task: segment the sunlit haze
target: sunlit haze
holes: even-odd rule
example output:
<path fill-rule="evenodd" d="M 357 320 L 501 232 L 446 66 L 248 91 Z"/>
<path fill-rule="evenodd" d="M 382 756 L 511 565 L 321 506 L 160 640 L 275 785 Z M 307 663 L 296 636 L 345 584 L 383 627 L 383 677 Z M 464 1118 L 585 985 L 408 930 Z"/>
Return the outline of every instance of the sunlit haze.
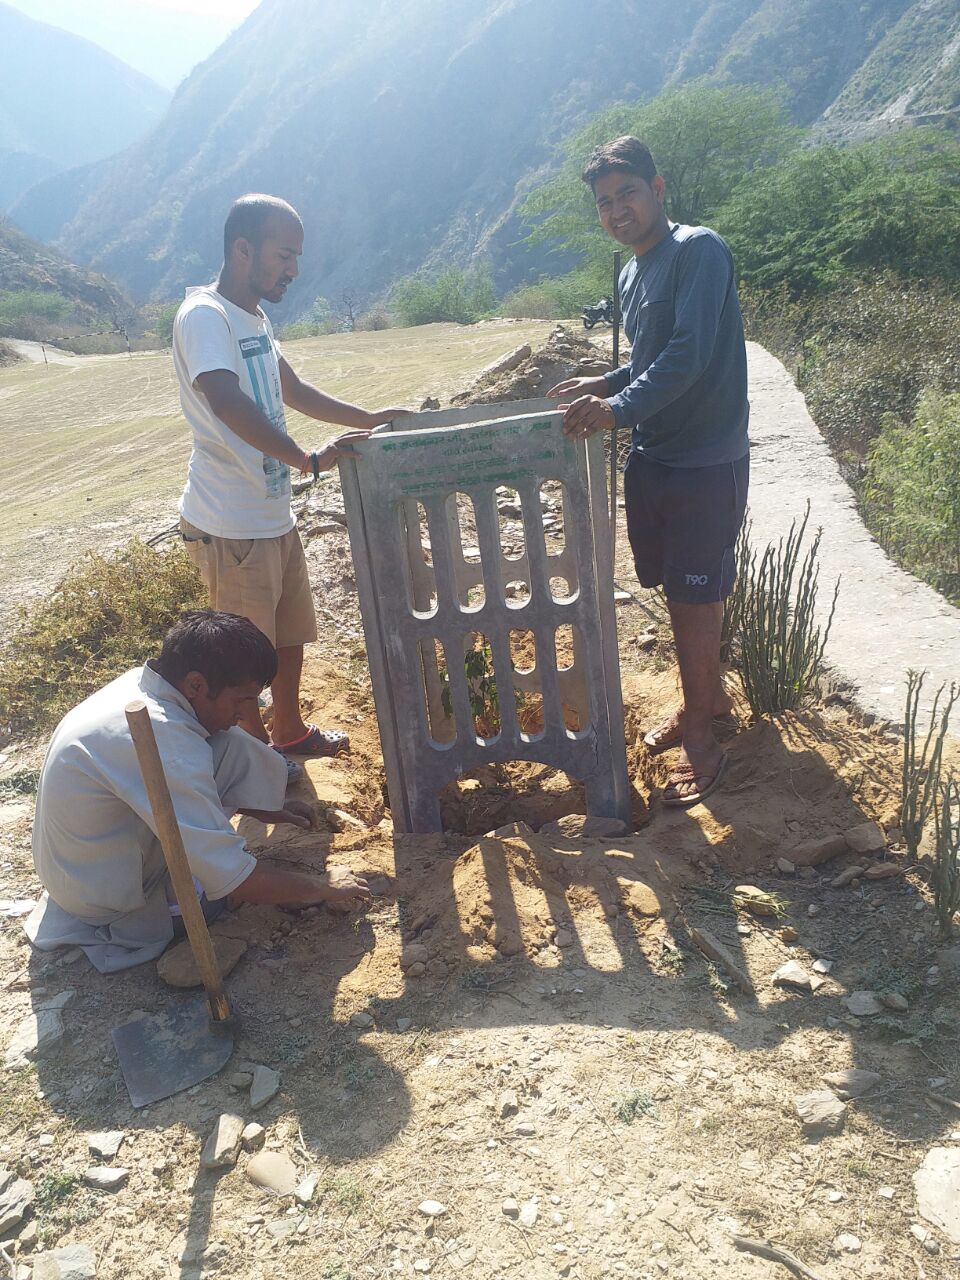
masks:
<path fill-rule="evenodd" d="M 173 89 L 197 63 L 209 56 L 216 48 L 257 6 L 260 0 L 5 0 L 13 7 L 33 18 L 89 39 L 169 89 Z"/>

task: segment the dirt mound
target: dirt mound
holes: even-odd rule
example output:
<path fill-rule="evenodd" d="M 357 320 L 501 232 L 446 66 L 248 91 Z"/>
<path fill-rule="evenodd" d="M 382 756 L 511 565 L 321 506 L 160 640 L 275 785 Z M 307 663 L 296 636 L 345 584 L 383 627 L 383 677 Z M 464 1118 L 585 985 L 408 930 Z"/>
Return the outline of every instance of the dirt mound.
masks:
<path fill-rule="evenodd" d="M 537 398 L 542 396 L 559 381 L 572 376 L 593 376 L 610 368 L 609 356 L 599 347 L 584 337 L 560 325 L 549 335 L 548 339 L 517 366 L 502 374 L 482 375 L 462 392 L 451 399 L 451 405 L 487 404 Z"/>
<path fill-rule="evenodd" d="M 465 961 L 483 965 L 496 958 L 525 955 L 547 968 L 558 964 L 561 951 L 579 946 L 595 963 L 605 968 L 614 952 L 612 930 L 630 929 L 639 937 L 657 920 L 673 915 L 672 890 L 651 848 L 635 836 L 612 841 L 548 839 L 529 832 L 509 838 L 484 837 L 446 867 L 446 875 L 412 878 L 406 904 L 400 965 L 408 977 L 437 976 Z"/>

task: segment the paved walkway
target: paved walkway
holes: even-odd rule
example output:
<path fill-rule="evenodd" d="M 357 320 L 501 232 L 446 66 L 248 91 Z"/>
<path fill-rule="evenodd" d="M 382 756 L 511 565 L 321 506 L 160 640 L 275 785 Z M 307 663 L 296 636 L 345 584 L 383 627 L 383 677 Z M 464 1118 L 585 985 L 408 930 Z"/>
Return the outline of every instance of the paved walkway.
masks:
<path fill-rule="evenodd" d="M 752 457 L 750 502 L 754 544 L 761 547 L 787 533 L 793 517 L 802 517 L 807 497 L 811 502 L 810 529 L 821 525 L 819 608 L 827 611 L 836 577 L 841 576 L 840 593 L 826 656 L 834 670 L 854 688 L 861 707 L 898 726 L 902 723 L 906 673 L 911 668 L 930 671 L 924 690 L 932 695 L 943 682 L 960 681 L 960 612 L 931 588 L 897 567 L 874 540 L 859 517 L 852 491 L 841 476 L 835 460 L 807 410 L 804 399 L 782 364 L 757 344 L 749 344 Z M 960 713 L 955 712 L 952 734 L 960 738 Z"/>

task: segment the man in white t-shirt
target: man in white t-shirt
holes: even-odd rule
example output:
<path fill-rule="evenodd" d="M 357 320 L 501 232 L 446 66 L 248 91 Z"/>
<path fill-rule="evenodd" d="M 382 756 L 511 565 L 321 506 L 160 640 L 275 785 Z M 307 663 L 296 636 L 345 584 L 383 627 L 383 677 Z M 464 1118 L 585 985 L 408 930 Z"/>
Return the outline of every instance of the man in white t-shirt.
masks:
<path fill-rule="evenodd" d="M 272 743 L 277 750 L 316 755 L 334 754 L 348 745 L 347 736 L 303 722 L 299 699 L 304 644 L 317 638 L 316 620 L 304 554 L 290 505 L 290 469 L 316 474 L 327 469 L 376 426 L 407 410 L 392 408 L 373 411 L 333 398 L 299 378 L 281 354 L 260 301 L 279 302 L 297 273 L 304 228 L 294 208 L 273 196 L 247 194 L 232 205 L 224 229 L 224 263 L 216 284 L 188 289 L 173 326 L 173 353 L 183 412 L 193 432 L 193 449 L 179 509 L 185 546 L 204 579 L 213 608 L 247 617 L 277 646 L 278 670 L 271 686 L 273 702 Z M 354 428 L 315 452 L 306 452 L 286 433 L 284 405 L 313 418 Z M 270 741 L 257 707 L 244 712 L 240 725 L 263 742 Z"/>
<path fill-rule="evenodd" d="M 287 780 L 283 760 L 255 738 L 233 727 L 277 671 L 276 653 L 266 637 L 245 618 L 211 611 L 186 613 L 166 637 L 159 658 L 119 677 L 68 713 L 52 736 L 40 777 L 33 834 L 34 863 L 45 892 L 25 927 L 38 950 L 79 945 L 101 973 L 121 970 L 157 957 L 174 935 L 175 902 L 150 805 L 125 716 L 127 703 L 140 698 L 147 706 L 191 869 L 209 919 L 228 901 L 303 906 L 324 902 L 339 909 L 370 897 L 367 883 L 345 867 L 328 866 L 323 875 L 308 875 L 256 860 L 228 819 L 234 813 L 246 813 L 267 822 L 310 827 L 309 806 L 284 799 Z"/>

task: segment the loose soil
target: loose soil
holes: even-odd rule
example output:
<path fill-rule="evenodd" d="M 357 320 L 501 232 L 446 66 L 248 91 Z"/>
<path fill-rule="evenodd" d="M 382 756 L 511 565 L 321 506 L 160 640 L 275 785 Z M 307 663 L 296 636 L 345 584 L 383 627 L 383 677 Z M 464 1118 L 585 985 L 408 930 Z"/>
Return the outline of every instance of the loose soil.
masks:
<path fill-rule="evenodd" d="M 245 818 L 240 828 L 261 857 L 305 869 L 346 862 L 369 876 L 377 897 L 356 917 L 247 907 L 214 928 L 245 938 L 249 948 L 226 983 L 241 1025 L 237 1049 L 224 1075 L 140 1113 L 130 1107 L 110 1044 L 110 1028 L 136 1009 L 153 1011 L 183 997 L 160 982 L 154 965 L 104 979 L 76 955 L 33 955 L 16 920 L 3 920 L 0 944 L 3 1043 L 33 1007 L 69 988 L 65 1037 L 54 1055 L 0 1077 L 0 1162 L 35 1183 L 37 1248 L 84 1242 L 96 1253 L 100 1280 L 228 1275 L 239 1280 L 336 1280 L 429 1274 L 474 1277 L 782 1280 L 783 1266 L 736 1250 L 734 1233 L 773 1242 L 799 1256 L 820 1280 L 956 1276 L 957 1247 L 935 1230 L 931 1255 L 909 1229 L 919 1221 L 911 1178 L 930 1147 L 960 1141 L 960 1117 L 928 1095 L 960 1096 L 956 986 L 960 956 L 939 944 L 927 885 L 929 862 L 908 866 L 895 830 L 900 746 L 840 698 L 773 721 L 753 722 L 730 673 L 738 720 L 725 785 L 702 806 L 666 811 L 658 799 L 673 753 L 651 760 L 641 734 L 678 698 L 668 630 L 656 595 L 639 591 L 617 609 L 636 831 L 608 839 L 536 830 L 583 807 L 582 790 L 560 773 L 519 764 L 465 778 L 443 798 L 447 835 L 401 836 L 392 831 L 340 492 L 331 479 L 298 500 L 323 635 L 309 653 L 302 691 L 311 718 L 350 731 L 350 755 L 310 762 L 294 794 L 355 817 L 342 831 L 271 829 Z M 246 1178 L 247 1153 L 232 1170 L 201 1171 L 199 1149 L 223 1111 L 264 1124 L 268 1144 L 320 1179 L 309 1204 L 277 1199 Z M 791 873 L 776 866 L 798 846 L 870 820 L 884 826 L 896 877 L 830 888 L 852 855 Z M 804 1137 L 791 1099 L 821 1086 L 821 1073 L 854 1066 L 879 1071 L 883 1083 L 847 1105 L 843 1132 L 814 1142 Z M 38 894 L 29 856 L 31 798 L 13 797 L 0 806 L 0 894 L 13 900 Z M 110 1195 L 82 1186 L 87 1133 L 111 1129 L 127 1133 L 115 1163 L 132 1170 L 126 1186 Z M 264 1063 L 282 1076 L 280 1093 L 254 1116 L 230 1076 Z M 843 997 L 861 988 L 903 994 L 908 1011 L 853 1019 Z M 693 945 L 691 928 L 716 935 L 753 986 L 743 993 Z M 771 975 L 791 957 L 812 974 L 814 960 L 833 962 L 815 995 L 773 986 Z M 774 894 L 777 914 L 761 919 L 738 905 L 733 889 L 745 882 Z M 622 527 L 616 563 L 620 584 L 634 588 Z M 857 1236 L 860 1252 L 844 1252 L 841 1233 Z M 417 1206 L 438 1200 L 445 1211 L 429 1218 Z M 5 772 L 30 758 L 7 753 Z"/>

